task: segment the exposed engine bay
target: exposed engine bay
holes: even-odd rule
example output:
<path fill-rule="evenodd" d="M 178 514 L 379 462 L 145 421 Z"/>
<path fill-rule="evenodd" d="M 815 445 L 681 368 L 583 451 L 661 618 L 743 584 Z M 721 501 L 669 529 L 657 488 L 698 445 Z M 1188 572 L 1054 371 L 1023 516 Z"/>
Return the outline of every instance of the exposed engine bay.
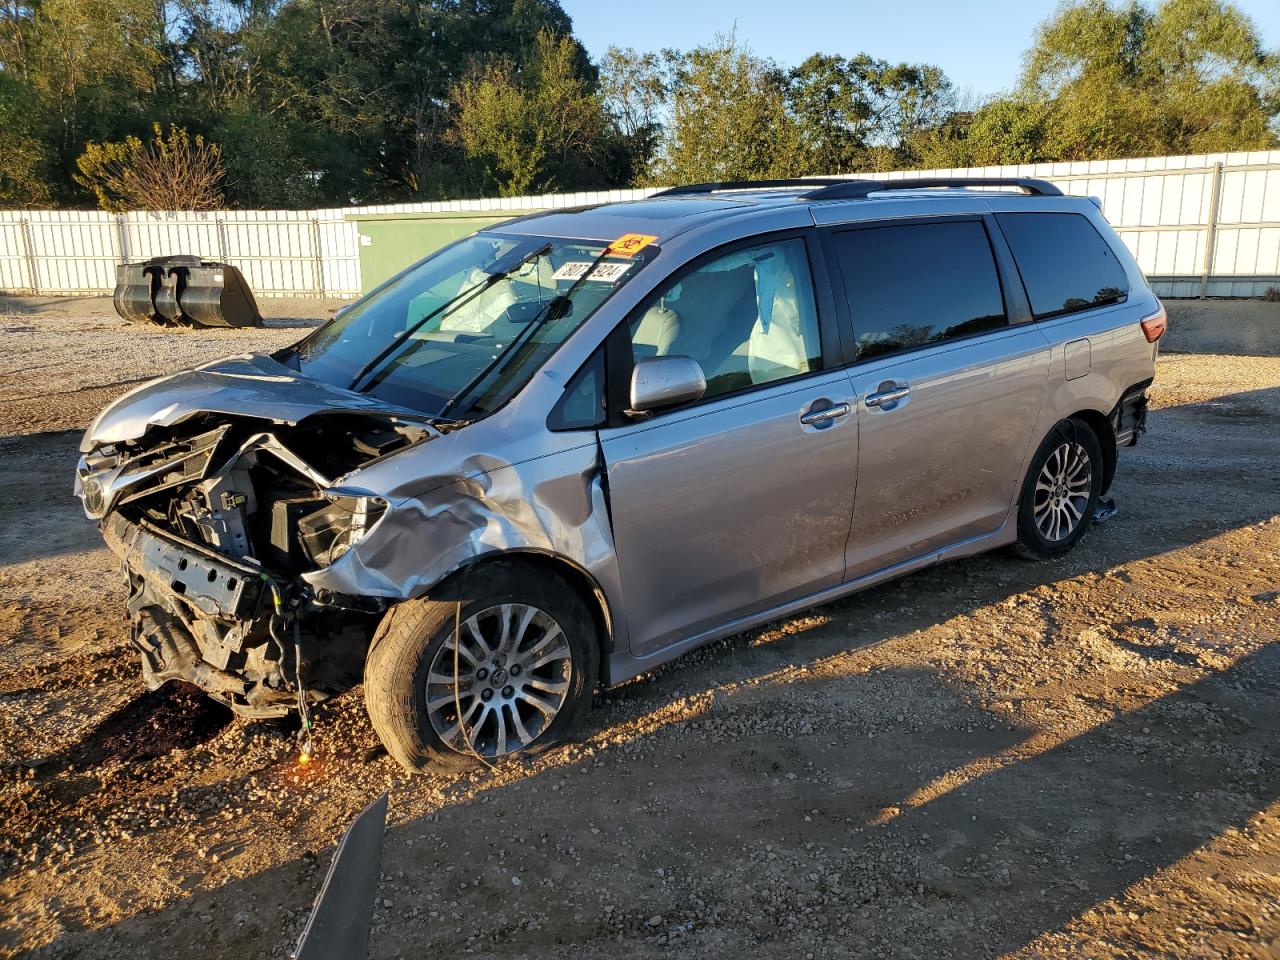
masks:
<path fill-rule="evenodd" d="M 335 411 L 319 414 L 292 425 L 221 414 L 199 414 L 170 426 L 154 426 L 137 439 L 98 446 L 81 457 L 76 486 L 89 516 L 99 522 L 108 545 L 121 559 L 130 590 L 128 609 L 148 688 L 178 677 L 193 683 L 243 716 L 280 716 L 308 705 L 357 682 L 368 644 L 385 604 L 377 598 L 342 596 L 312 589 L 299 575 L 330 566 L 364 537 L 388 507 L 384 500 L 340 488 L 342 475 L 432 436 L 431 428 L 390 415 Z"/>

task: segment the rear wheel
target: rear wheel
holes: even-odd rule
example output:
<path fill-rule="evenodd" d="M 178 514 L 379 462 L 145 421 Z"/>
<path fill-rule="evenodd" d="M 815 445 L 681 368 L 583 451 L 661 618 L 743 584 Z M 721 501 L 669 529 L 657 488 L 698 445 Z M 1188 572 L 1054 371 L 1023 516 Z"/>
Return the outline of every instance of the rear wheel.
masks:
<path fill-rule="evenodd" d="M 588 707 L 598 670 L 598 646 L 592 619 L 584 601 L 565 583 L 545 570 L 516 563 L 494 562 L 458 576 L 430 598 L 400 603 L 387 615 L 374 638 L 365 669 L 365 698 L 371 721 L 391 756 L 412 771 L 433 766 L 457 767 L 478 764 L 477 755 L 491 762 L 517 753 L 534 754 L 564 741 Z"/>
<path fill-rule="evenodd" d="M 1015 549 L 1021 555 L 1030 559 L 1050 558 L 1067 553 L 1083 536 L 1093 519 L 1101 489 L 1103 462 L 1100 444 L 1091 427 L 1077 420 L 1067 419 L 1058 422 L 1043 441 L 1032 460 L 1022 488 L 1018 514 L 1018 541 Z"/>

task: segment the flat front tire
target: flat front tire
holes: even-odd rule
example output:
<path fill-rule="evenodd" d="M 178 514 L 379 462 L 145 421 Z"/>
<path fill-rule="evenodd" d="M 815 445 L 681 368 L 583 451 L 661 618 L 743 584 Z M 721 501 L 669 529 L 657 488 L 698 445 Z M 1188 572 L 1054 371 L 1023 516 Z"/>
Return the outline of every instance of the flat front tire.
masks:
<path fill-rule="evenodd" d="M 575 590 L 553 573 L 524 564 L 496 560 L 455 576 L 427 598 L 402 602 L 388 612 L 374 637 L 366 663 L 364 687 L 366 704 L 373 726 L 392 758 L 411 771 L 464 767 L 516 755 L 533 755 L 565 741 L 588 708 L 598 672 L 599 645 L 590 611 Z"/>
<path fill-rule="evenodd" d="M 1014 551 L 1027 559 L 1047 559 L 1063 555 L 1074 547 L 1084 535 L 1093 520 L 1101 490 L 1103 463 L 1101 447 L 1093 430 L 1080 420 L 1064 419 L 1056 424 L 1034 454 L 1021 490 L 1018 513 L 1018 540 Z"/>

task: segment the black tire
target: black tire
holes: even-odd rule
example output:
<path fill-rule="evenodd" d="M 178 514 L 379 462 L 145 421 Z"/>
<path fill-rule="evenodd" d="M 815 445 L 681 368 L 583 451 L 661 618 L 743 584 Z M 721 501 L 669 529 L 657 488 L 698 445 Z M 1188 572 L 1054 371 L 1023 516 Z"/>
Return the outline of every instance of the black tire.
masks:
<path fill-rule="evenodd" d="M 1093 430 L 1084 422 L 1073 419 L 1064 419 L 1055 424 L 1037 450 L 1030 464 L 1020 492 L 1017 526 L 1018 539 L 1013 552 L 1026 559 L 1049 559 L 1064 555 L 1078 543 L 1092 523 L 1100 494 L 1104 467 L 1101 446 Z M 1088 462 L 1089 477 L 1087 499 L 1083 494 L 1084 483 L 1079 484 L 1079 496 L 1070 496 L 1070 487 L 1056 488 L 1054 493 L 1047 494 L 1036 486 L 1046 472 L 1056 474 L 1057 457 L 1063 457 L 1065 449 L 1067 457 L 1082 455 Z M 1046 522 L 1047 513 L 1055 512 L 1054 502 L 1064 503 L 1056 511 L 1060 518 L 1073 518 L 1077 509 L 1080 515 L 1067 533 L 1054 537 L 1051 519 Z M 1055 500 L 1056 489 L 1062 489 L 1064 493 Z"/>
<path fill-rule="evenodd" d="M 526 605 L 544 612 L 559 626 L 568 644 L 568 687 L 558 711 L 526 746 L 501 754 L 488 755 L 483 742 L 477 747 L 487 761 L 515 755 L 533 756 L 566 741 L 589 707 L 599 669 L 599 644 L 593 619 L 584 601 L 570 585 L 549 571 L 518 562 L 492 561 L 452 577 L 426 598 L 401 602 L 388 611 L 374 636 L 365 665 L 364 690 L 367 710 L 375 730 L 391 757 L 413 773 L 433 768 L 464 768 L 480 764 L 462 736 L 455 736 L 454 746 L 444 740 L 432 722 L 449 705 L 428 711 L 428 676 L 438 655 L 443 658 L 446 670 L 452 671 L 454 627 L 472 617 L 493 616 L 492 610 L 504 604 Z M 509 713 L 499 706 L 505 735 Z M 480 686 L 473 676 L 468 683 Z"/>

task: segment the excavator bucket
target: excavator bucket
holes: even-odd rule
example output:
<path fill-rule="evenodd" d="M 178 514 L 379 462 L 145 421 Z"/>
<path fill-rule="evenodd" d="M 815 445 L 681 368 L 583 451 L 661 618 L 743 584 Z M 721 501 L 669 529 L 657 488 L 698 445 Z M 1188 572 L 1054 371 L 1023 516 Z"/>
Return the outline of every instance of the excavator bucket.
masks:
<path fill-rule="evenodd" d="M 262 326 L 262 318 L 253 295 L 242 273 L 232 265 L 188 255 L 155 257 L 142 263 L 118 265 L 113 302 L 118 315 L 132 322 L 205 327 L 229 327 Z"/>
<path fill-rule="evenodd" d="M 116 311 L 122 318 L 134 323 L 160 323 L 164 320 L 156 313 L 154 299 L 159 282 L 157 271 L 143 263 L 133 264 L 121 264 L 117 266 L 117 283 L 113 295 L 113 303 Z"/>
<path fill-rule="evenodd" d="M 196 326 L 242 327 L 251 326 L 261 327 L 263 323 L 253 295 L 241 272 L 230 264 L 205 260 L 198 265 L 185 268 L 184 284 L 178 298 L 184 315 Z"/>

